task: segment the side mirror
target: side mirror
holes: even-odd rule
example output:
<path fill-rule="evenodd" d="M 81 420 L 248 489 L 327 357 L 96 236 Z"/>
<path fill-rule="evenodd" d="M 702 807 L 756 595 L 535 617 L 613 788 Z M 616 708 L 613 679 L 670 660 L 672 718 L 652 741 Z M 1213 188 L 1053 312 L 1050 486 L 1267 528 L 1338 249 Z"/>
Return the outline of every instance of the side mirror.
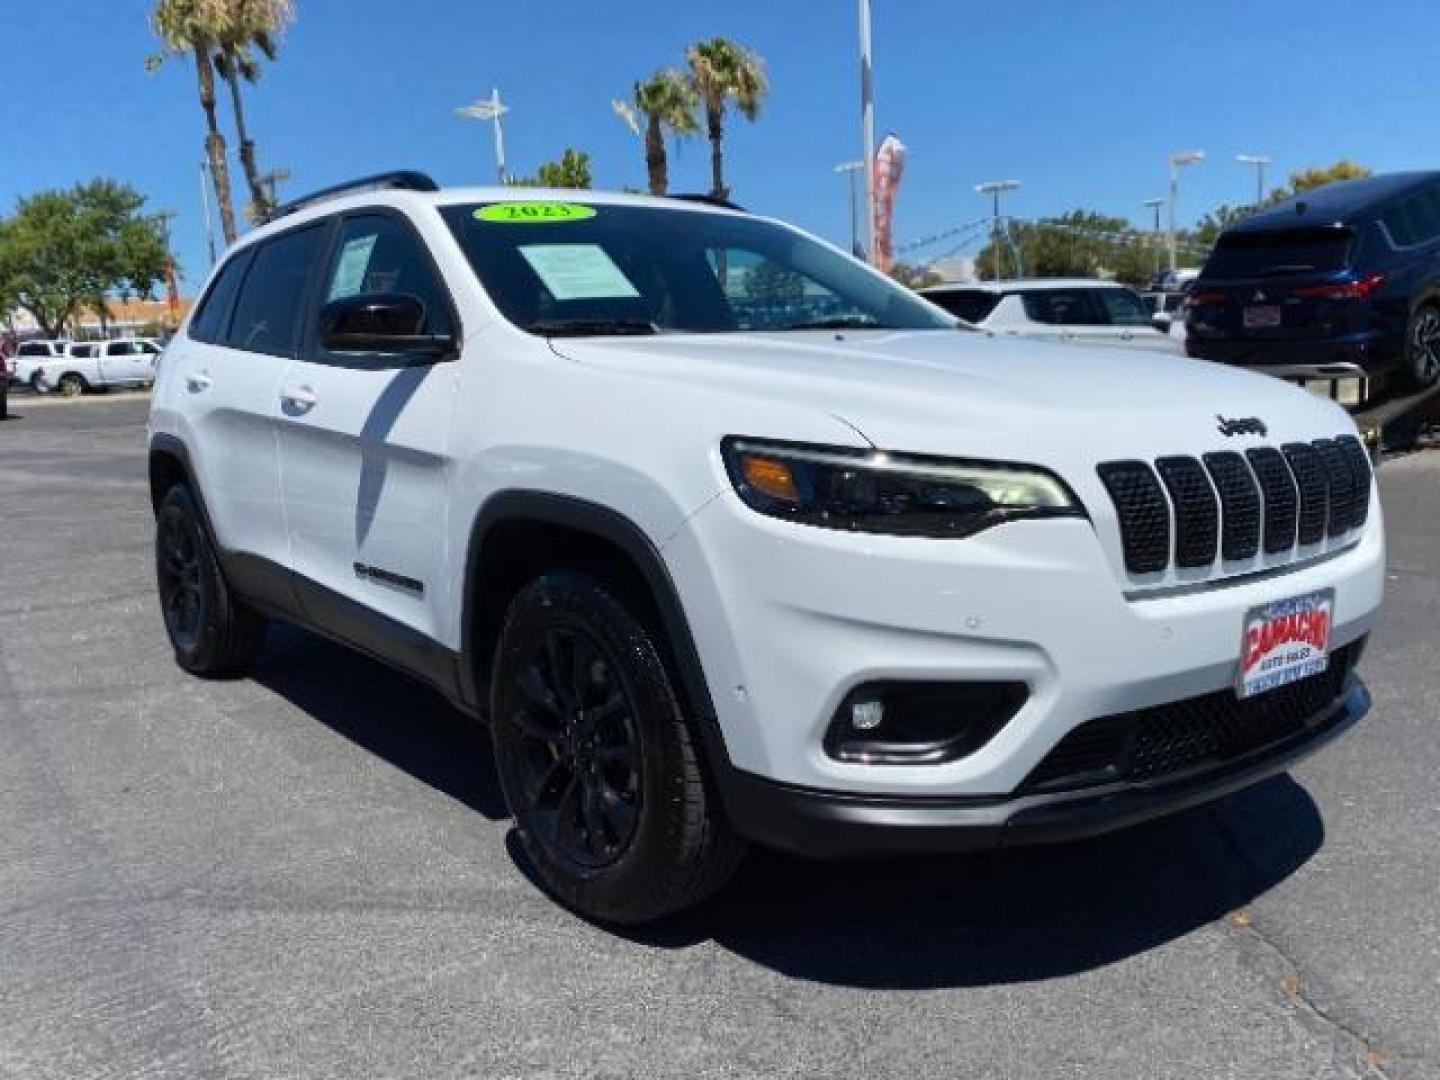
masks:
<path fill-rule="evenodd" d="M 406 354 L 435 359 L 455 352 L 456 342 L 452 335 L 425 334 L 426 310 L 424 303 L 412 294 L 388 293 L 340 298 L 325 305 L 320 315 L 320 342 L 328 352 Z"/>

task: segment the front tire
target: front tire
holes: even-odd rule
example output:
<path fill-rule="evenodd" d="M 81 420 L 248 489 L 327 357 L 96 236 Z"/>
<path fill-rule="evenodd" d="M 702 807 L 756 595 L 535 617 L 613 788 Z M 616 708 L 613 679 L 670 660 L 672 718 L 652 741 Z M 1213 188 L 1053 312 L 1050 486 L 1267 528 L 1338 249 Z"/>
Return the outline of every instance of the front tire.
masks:
<path fill-rule="evenodd" d="M 78 397 L 86 393 L 89 387 L 85 379 L 77 374 L 67 373 L 61 377 L 58 383 L 58 390 L 62 397 Z"/>
<path fill-rule="evenodd" d="M 266 621 L 231 592 L 222 575 L 205 523 L 190 489 L 182 484 L 171 487 L 158 510 L 156 528 L 156 573 L 162 616 L 179 667 L 199 676 L 221 676 L 241 672 L 251 666 L 263 642 Z"/>
<path fill-rule="evenodd" d="M 1419 390 L 1431 387 L 1440 379 L 1440 306 L 1433 302 L 1426 302 L 1418 307 L 1412 315 L 1407 331 L 1405 364 L 1401 372 L 1401 381 L 1406 389 Z"/>
<path fill-rule="evenodd" d="M 495 657 L 492 697 L 493 733 L 499 777 L 521 842 L 543 884 L 568 907 L 599 921 L 631 925 L 652 921 L 699 903 L 726 885 L 744 855 L 745 843 L 732 832 L 699 756 L 694 735 L 651 632 L 601 582 L 565 572 L 541 577 L 520 591 L 510 605 Z"/>

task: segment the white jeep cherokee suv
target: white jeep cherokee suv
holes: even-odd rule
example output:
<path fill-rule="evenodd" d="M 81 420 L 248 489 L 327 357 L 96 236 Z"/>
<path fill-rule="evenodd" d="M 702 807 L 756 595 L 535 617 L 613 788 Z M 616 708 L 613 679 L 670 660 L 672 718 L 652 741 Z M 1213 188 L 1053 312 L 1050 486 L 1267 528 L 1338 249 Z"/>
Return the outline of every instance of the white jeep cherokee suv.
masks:
<path fill-rule="evenodd" d="M 1367 456 L 1343 410 L 1274 379 L 1178 358 L 1055 349 L 981 335 L 845 254 L 786 225 L 727 208 L 658 198 L 516 189 L 441 190 L 409 172 L 329 190 L 287 207 L 229 253 L 161 362 L 149 435 L 160 604 L 179 664 L 202 676 L 245 668 L 270 616 L 302 623 L 421 678 L 491 728 L 504 793 L 537 873 L 562 901 L 602 921 L 641 922 L 694 903 L 724 884 L 749 840 L 817 857 L 950 850 L 1086 836 L 1205 801 L 1282 770 L 1354 723 L 1369 706 L 1354 666 L 1382 599 L 1383 534 Z"/>

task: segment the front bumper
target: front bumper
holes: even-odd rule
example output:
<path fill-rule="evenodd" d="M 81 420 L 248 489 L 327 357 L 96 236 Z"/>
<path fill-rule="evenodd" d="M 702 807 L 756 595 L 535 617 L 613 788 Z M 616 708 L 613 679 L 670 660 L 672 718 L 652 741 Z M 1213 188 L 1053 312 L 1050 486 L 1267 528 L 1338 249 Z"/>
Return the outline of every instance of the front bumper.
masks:
<path fill-rule="evenodd" d="M 1064 841 L 1102 834 L 1203 804 L 1278 774 L 1341 735 L 1368 712 L 1371 700 L 1363 684 L 1352 673 L 1339 699 L 1306 721 L 1304 729 L 1289 738 L 1203 772 L 1153 783 L 1116 784 L 1084 790 L 1010 797 L 907 798 L 845 794 L 786 785 L 731 770 L 722 783 L 727 809 L 737 830 L 757 843 L 817 859 L 961 851 Z"/>

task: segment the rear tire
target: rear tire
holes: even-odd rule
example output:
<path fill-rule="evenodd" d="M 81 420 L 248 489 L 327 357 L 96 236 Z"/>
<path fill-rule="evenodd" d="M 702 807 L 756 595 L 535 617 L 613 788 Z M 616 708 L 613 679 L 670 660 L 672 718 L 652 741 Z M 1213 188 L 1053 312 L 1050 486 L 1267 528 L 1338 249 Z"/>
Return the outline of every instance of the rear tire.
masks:
<path fill-rule="evenodd" d="M 1429 388 L 1440 380 L 1440 306 L 1433 302 L 1427 302 L 1420 305 L 1412 315 L 1407 328 L 1405 362 L 1400 373 L 1400 381 L 1404 389 L 1419 390 Z"/>
<path fill-rule="evenodd" d="M 543 884 L 564 904 L 592 919 L 626 926 L 653 921 L 701 902 L 727 884 L 743 857 L 746 845 L 730 828 L 700 757 L 695 737 L 651 631 L 598 581 L 578 574 L 558 573 L 541 577 L 522 589 L 511 603 L 497 648 L 492 684 L 493 737 L 500 780 L 521 843 Z"/>
<path fill-rule="evenodd" d="M 188 487 L 180 483 L 168 490 L 156 517 L 156 572 L 162 616 L 179 666 L 198 676 L 219 676 L 240 673 L 251 666 L 263 642 L 266 621 L 231 592 L 220 571 L 205 522 Z"/>

